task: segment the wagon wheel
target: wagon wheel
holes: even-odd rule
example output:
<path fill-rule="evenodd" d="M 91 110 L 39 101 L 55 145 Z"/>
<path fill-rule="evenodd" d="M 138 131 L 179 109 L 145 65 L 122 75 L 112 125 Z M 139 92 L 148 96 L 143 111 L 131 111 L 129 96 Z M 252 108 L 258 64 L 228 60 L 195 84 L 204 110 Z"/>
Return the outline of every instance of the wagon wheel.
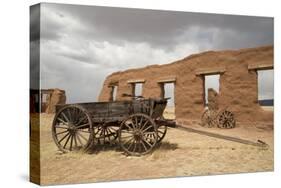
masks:
<path fill-rule="evenodd" d="M 234 114 L 231 112 L 227 110 L 223 110 L 225 111 L 221 112 L 218 118 L 218 126 L 219 128 L 223 128 L 227 129 L 234 128 L 236 124 L 235 117 L 234 119 Z"/>
<path fill-rule="evenodd" d="M 108 125 L 104 124 L 106 125 L 100 125 L 96 128 L 94 132 L 95 132 L 95 137 L 99 144 L 100 142 L 100 144 L 103 143 L 103 144 L 108 143 L 113 144 L 118 137 L 118 130 L 119 128 L 115 126 Z"/>
<path fill-rule="evenodd" d="M 201 126 L 205 127 L 209 127 L 209 128 L 213 127 L 217 124 L 216 117 L 216 112 L 212 110 L 206 109 L 203 113 L 201 117 Z"/>
<path fill-rule="evenodd" d="M 148 116 L 147 115 L 138 113 L 139 114 L 134 114 L 130 116 L 122 122 L 119 131 L 119 142 L 122 149 L 128 154 L 138 156 L 151 152 L 152 150 L 155 146 L 157 142 L 157 126 L 153 120 Z"/>
<path fill-rule="evenodd" d="M 159 124 L 156 126 L 158 126 L 157 133 L 158 137 L 157 135 L 157 143 L 160 143 L 165 136 L 167 131 L 167 126 Z M 164 117 L 159 118 L 162 119 L 164 119 Z"/>
<path fill-rule="evenodd" d="M 53 121 L 52 128 L 52 134 L 54 141 L 59 149 L 64 152 L 75 150 L 85 150 L 91 145 L 93 137 L 93 133 L 92 122 L 90 117 L 86 110 L 82 107 L 77 105 L 69 105 L 59 110 L 55 117 Z"/>
<path fill-rule="evenodd" d="M 163 125 L 159 125 L 161 126 L 158 126 L 157 133 L 158 137 L 157 135 L 157 143 L 160 143 L 165 136 L 167 131 L 167 126 Z"/>

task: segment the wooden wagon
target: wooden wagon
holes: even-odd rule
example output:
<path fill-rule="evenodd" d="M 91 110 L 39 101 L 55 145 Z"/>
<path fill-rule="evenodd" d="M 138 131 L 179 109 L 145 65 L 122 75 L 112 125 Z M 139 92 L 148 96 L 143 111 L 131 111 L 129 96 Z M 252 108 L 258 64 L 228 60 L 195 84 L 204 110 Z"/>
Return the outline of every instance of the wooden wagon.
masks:
<path fill-rule="evenodd" d="M 167 126 L 174 125 L 163 119 L 163 112 L 166 107 L 168 99 L 147 99 L 139 98 L 134 100 L 126 101 L 98 102 L 61 105 L 57 106 L 57 112 L 53 120 L 52 131 L 53 139 L 60 150 L 64 152 L 76 150 L 86 150 L 96 144 L 114 143 L 118 143 L 124 152 L 130 155 L 142 155 L 151 152 L 164 137 L 167 131 Z"/>

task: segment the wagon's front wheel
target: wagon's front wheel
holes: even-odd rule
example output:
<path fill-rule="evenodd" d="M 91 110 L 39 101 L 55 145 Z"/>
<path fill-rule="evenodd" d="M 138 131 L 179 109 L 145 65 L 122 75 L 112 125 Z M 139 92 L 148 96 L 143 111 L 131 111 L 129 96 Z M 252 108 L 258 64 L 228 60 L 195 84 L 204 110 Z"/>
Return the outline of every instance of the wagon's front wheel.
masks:
<path fill-rule="evenodd" d="M 82 107 L 78 105 L 69 105 L 64 107 L 57 112 L 53 121 L 52 129 L 52 133 L 54 141 L 59 149 L 64 152 L 76 150 L 86 150 L 92 144 L 93 134 L 93 130 L 91 118 L 87 111 Z"/>
<path fill-rule="evenodd" d="M 119 143 L 121 147 L 127 154 L 132 155 L 138 156 L 146 154 L 152 151 L 156 144 L 158 135 L 157 132 L 157 126 L 153 120 L 148 116 L 144 114 L 134 114 L 129 117 L 122 122 L 119 131 Z"/>

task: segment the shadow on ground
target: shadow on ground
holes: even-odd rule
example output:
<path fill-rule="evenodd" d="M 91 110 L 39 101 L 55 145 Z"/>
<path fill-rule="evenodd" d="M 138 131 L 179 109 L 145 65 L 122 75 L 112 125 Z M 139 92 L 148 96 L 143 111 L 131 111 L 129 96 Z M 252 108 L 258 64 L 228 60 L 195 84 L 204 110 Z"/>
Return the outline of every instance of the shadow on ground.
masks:
<path fill-rule="evenodd" d="M 124 153 L 122 154 L 126 155 L 117 142 L 113 143 L 97 144 L 92 144 L 92 145 L 87 151 L 88 154 L 97 154 L 104 151 L 114 151 Z M 163 151 L 174 150 L 178 149 L 178 144 L 176 143 L 171 143 L 166 141 L 158 144 L 155 148 L 155 150 L 159 150 Z"/>
<path fill-rule="evenodd" d="M 156 148 L 160 150 L 166 150 L 164 151 L 169 150 L 174 150 L 178 149 L 178 144 L 176 143 L 171 143 L 166 141 L 161 143 L 160 143 L 158 147 Z"/>

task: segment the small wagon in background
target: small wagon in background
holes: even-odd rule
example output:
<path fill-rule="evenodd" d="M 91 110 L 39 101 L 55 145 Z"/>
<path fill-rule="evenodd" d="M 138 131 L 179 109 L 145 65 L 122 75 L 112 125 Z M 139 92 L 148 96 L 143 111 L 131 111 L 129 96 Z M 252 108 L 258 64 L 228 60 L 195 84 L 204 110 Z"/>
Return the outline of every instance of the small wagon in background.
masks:
<path fill-rule="evenodd" d="M 52 133 L 54 141 L 59 149 L 64 152 L 76 150 L 85 150 L 98 144 L 114 143 L 118 142 L 123 151 L 130 155 L 135 155 L 137 156 L 146 154 L 152 151 L 161 140 L 165 137 L 167 130 L 167 126 L 173 126 L 172 122 L 163 119 L 163 113 L 166 107 L 168 98 L 162 99 L 144 99 L 141 97 L 135 97 L 135 100 L 125 101 L 100 102 L 69 104 L 57 106 L 57 112 L 54 118 L 52 128 Z"/>

